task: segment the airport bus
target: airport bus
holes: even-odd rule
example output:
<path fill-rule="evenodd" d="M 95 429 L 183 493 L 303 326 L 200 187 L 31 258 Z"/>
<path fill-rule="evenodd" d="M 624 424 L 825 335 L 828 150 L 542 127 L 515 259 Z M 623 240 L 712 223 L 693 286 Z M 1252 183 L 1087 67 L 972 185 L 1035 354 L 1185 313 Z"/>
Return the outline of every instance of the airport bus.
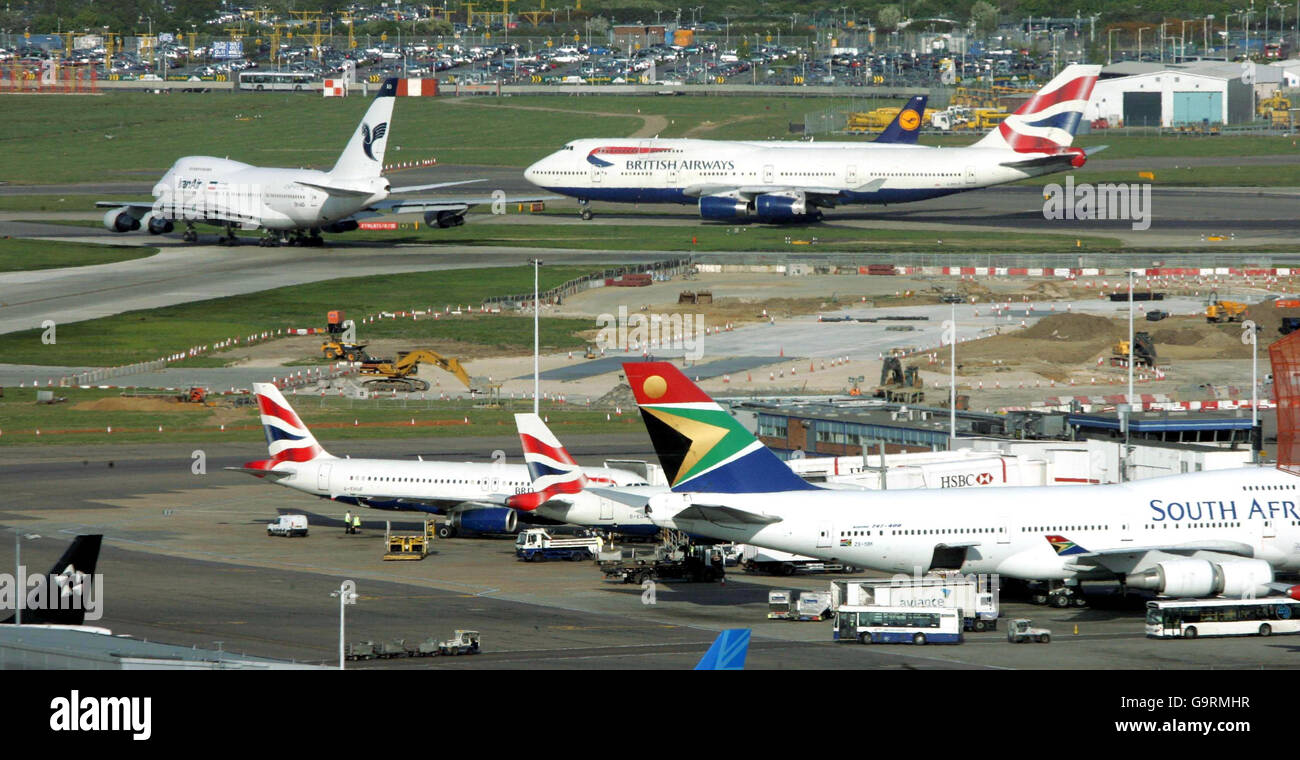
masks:
<path fill-rule="evenodd" d="M 1269 597 L 1257 599 L 1192 599 L 1151 601 L 1147 603 L 1145 636 L 1153 638 L 1196 638 L 1201 636 L 1268 635 L 1300 633 L 1300 603 L 1287 597 Z"/>
<path fill-rule="evenodd" d="M 956 609 L 878 606 L 840 606 L 833 638 L 838 641 L 857 641 L 864 644 L 877 643 L 908 643 L 922 645 L 928 643 L 962 643 L 964 639 L 961 611 Z"/>
<path fill-rule="evenodd" d="M 238 88 L 242 90 L 305 90 L 318 80 L 313 74 L 301 72 L 248 71 L 241 71 L 238 78 Z"/>

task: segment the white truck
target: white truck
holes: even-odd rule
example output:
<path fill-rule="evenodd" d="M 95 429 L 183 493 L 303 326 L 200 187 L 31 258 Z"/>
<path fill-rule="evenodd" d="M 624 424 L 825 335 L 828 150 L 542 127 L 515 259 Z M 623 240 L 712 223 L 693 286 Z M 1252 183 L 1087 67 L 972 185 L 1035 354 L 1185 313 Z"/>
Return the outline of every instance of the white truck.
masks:
<path fill-rule="evenodd" d="M 785 620 L 792 619 L 797 615 L 794 592 L 787 590 L 771 590 L 768 595 L 769 605 L 768 619 L 781 619 Z"/>
<path fill-rule="evenodd" d="M 934 575 L 921 577 L 901 576 L 895 579 L 841 580 L 832 581 L 830 589 L 832 609 L 839 611 L 841 607 L 886 606 L 892 607 L 943 608 L 960 610 L 964 629 L 979 632 L 996 629 L 999 612 L 999 597 L 997 584 L 984 577 L 950 576 Z"/>
<path fill-rule="evenodd" d="M 735 545 L 732 550 L 738 555 L 738 564 L 747 572 L 766 573 L 781 576 L 788 576 L 798 572 L 836 572 L 853 573 L 857 569 L 850 565 L 843 565 L 809 557 L 750 545 Z"/>
<path fill-rule="evenodd" d="M 308 535 L 308 520 L 306 515 L 297 514 L 293 515 L 280 515 L 276 521 L 267 524 L 267 536 L 304 537 Z"/>
<path fill-rule="evenodd" d="M 604 543 L 600 537 L 564 538 L 553 537 L 543 528 L 531 528 L 517 534 L 515 548 L 517 558 L 531 562 L 558 559 L 577 561 L 597 558 Z"/>

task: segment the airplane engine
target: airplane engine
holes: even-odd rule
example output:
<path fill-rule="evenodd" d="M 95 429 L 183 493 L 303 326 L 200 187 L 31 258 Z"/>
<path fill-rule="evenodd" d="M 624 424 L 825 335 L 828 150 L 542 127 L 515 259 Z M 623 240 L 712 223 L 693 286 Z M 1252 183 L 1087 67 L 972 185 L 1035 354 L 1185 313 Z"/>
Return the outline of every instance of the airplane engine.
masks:
<path fill-rule="evenodd" d="M 424 214 L 424 218 L 427 225 L 442 228 L 447 228 L 464 224 L 464 217 L 463 212 L 444 210 L 442 211 L 429 211 Z"/>
<path fill-rule="evenodd" d="M 132 215 L 127 207 L 114 208 L 105 213 L 103 220 L 104 225 L 108 230 L 121 233 L 138 230 L 141 228 L 140 220 Z"/>
<path fill-rule="evenodd" d="M 1263 560 L 1229 560 L 1222 562 L 1213 562 L 1201 559 L 1182 559 L 1160 562 L 1152 569 L 1138 575 L 1130 575 L 1126 581 L 1130 587 L 1151 590 L 1161 595 L 1178 597 L 1240 596 L 1267 593 L 1266 585 L 1274 580 L 1271 566 Z"/>
<path fill-rule="evenodd" d="M 723 196 L 704 196 L 699 199 L 699 210 L 701 218 L 708 219 L 735 219 L 749 216 L 749 206 L 744 200 Z"/>
<path fill-rule="evenodd" d="M 160 216 L 156 216 L 151 212 L 141 220 L 150 234 L 157 235 L 171 233 L 175 229 L 172 220 Z"/>
<path fill-rule="evenodd" d="M 1065 148 L 1065 152 L 1072 154 L 1071 165 L 1074 168 L 1082 168 L 1087 160 L 1087 156 L 1084 150 L 1078 147 Z"/>
<path fill-rule="evenodd" d="M 804 221 L 820 215 L 815 209 L 810 212 L 805 195 L 800 191 L 785 193 L 769 193 L 760 195 L 755 198 L 756 212 L 758 217 L 765 221 L 783 222 Z"/>
<path fill-rule="evenodd" d="M 354 231 L 360 227 L 357 221 L 349 219 L 343 219 L 321 227 L 322 232 L 332 233 L 336 234 Z"/>
<path fill-rule="evenodd" d="M 458 530 L 473 533 L 514 533 L 517 528 L 517 514 L 515 510 L 509 508 L 487 507 L 486 508 L 461 511 L 452 514 L 450 520 L 453 527 Z"/>

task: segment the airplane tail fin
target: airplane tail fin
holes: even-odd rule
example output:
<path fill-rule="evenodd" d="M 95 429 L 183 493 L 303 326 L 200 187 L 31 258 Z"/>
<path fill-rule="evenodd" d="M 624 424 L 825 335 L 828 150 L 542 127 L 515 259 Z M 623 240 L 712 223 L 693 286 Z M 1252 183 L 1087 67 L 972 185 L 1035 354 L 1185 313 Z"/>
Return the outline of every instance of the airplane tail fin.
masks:
<path fill-rule="evenodd" d="M 84 625 L 86 611 L 84 603 L 69 603 L 73 599 L 84 601 L 83 594 L 86 582 L 94 576 L 102 543 L 102 535 L 78 535 L 46 575 L 54 580 L 48 591 L 49 606 L 41 609 L 23 609 L 23 624 L 66 625 Z M 15 618 L 11 617 L 3 623 L 13 623 Z"/>
<path fill-rule="evenodd" d="M 270 470 L 282 462 L 307 462 L 319 458 L 333 458 L 320 445 L 277 387 L 268 383 L 253 383 L 253 389 L 257 400 L 262 424 L 268 447 L 269 459 L 246 463 L 244 470 Z"/>
<path fill-rule="evenodd" d="M 816 487 L 801 478 L 738 422 L 669 362 L 637 362 L 622 364 L 653 445 L 673 491 L 732 493 L 759 493 L 815 489 Z"/>
<path fill-rule="evenodd" d="M 382 174 L 385 150 L 396 96 L 398 78 L 385 80 L 358 127 L 330 172 L 331 176 L 344 179 L 352 179 L 378 177 Z"/>
<path fill-rule="evenodd" d="M 523 448 L 525 460 L 534 489 L 532 493 L 518 494 L 507 498 L 507 505 L 515 509 L 533 510 L 557 494 L 572 494 L 582 491 L 586 480 L 579 466 L 540 417 L 534 413 L 515 414 L 516 424 Z"/>
<path fill-rule="evenodd" d="M 1071 64 L 1063 70 L 1016 111 L 976 143 L 974 147 L 1001 148 L 1028 153 L 1057 153 L 1070 147 L 1102 67 L 1098 65 Z"/>
<path fill-rule="evenodd" d="M 874 142 L 880 143 L 913 144 L 917 143 L 920 130 L 923 126 L 925 109 L 928 99 L 927 95 L 913 96 L 909 101 L 882 133 L 875 138 Z"/>
<path fill-rule="evenodd" d="M 728 629 L 720 632 L 710 647 L 693 669 L 698 670 L 744 670 L 751 634 L 751 629 Z"/>

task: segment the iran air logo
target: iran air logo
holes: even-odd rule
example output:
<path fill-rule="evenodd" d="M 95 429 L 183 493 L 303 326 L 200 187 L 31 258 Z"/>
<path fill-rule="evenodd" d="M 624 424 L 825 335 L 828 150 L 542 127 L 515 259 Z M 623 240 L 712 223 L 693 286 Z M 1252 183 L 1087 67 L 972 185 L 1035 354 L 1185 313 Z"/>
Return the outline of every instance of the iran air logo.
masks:
<path fill-rule="evenodd" d="M 370 129 L 369 125 L 363 122 L 361 128 L 363 140 L 363 149 L 366 155 L 372 160 L 377 161 L 372 151 L 372 144 L 384 138 L 387 128 L 387 123 L 381 123 L 375 127 L 373 131 Z"/>
<path fill-rule="evenodd" d="M 909 132 L 914 131 L 919 127 L 921 120 L 920 115 L 913 109 L 907 108 L 900 113 L 898 122 L 900 127 L 904 130 Z"/>

